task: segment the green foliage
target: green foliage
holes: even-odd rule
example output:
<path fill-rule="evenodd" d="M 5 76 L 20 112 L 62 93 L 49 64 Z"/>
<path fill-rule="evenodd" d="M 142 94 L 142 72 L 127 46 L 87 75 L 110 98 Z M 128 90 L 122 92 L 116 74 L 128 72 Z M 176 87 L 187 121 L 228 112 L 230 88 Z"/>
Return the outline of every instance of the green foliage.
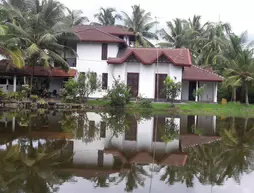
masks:
<path fill-rule="evenodd" d="M 85 73 L 80 73 L 78 78 L 77 80 L 73 79 L 69 79 L 65 84 L 64 87 L 65 88 L 61 90 L 61 95 L 62 99 L 66 102 L 77 102 L 79 99 L 79 102 L 86 102 L 89 96 L 99 89 L 101 84 L 99 79 L 97 78 L 96 73 L 94 73 L 89 71 Z"/>
<path fill-rule="evenodd" d="M 2 100 L 6 98 L 6 94 L 1 88 L 0 90 L 0 100 Z"/>
<path fill-rule="evenodd" d="M 94 22 L 90 23 L 93 25 L 98 25 L 109 26 L 107 25 L 111 26 L 116 24 L 115 23 L 117 19 L 121 20 L 122 18 L 120 14 L 117 14 L 115 9 L 113 8 L 105 8 L 101 7 L 99 11 L 100 12 L 94 15 L 94 16 L 98 21 L 100 23 Z"/>
<path fill-rule="evenodd" d="M 29 85 L 25 84 L 26 85 L 22 85 L 21 92 L 20 94 L 22 99 L 27 98 L 31 90 L 31 87 Z"/>
<path fill-rule="evenodd" d="M 77 81 L 74 80 L 76 79 L 69 79 L 66 83 L 65 81 L 64 87 L 65 88 L 61 89 L 61 94 L 60 94 L 62 99 L 66 102 L 74 102 L 76 100 L 77 96 L 77 91 L 78 85 Z"/>
<path fill-rule="evenodd" d="M 166 120 L 165 129 L 164 127 L 165 131 L 165 133 L 162 137 L 162 141 L 163 139 L 164 143 L 167 143 L 175 139 L 178 139 L 179 137 L 179 131 L 180 129 L 176 123 L 175 124 L 175 119 L 173 118 L 171 118 Z"/>
<path fill-rule="evenodd" d="M 77 93 L 79 97 L 80 102 L 86 102 L 89 96 L 94 93 L 94 92 L 100 88 L 101 84 L 100 80 L 97 77 L 96 73 L 88 71 L 89 72 L 84 73 L 80 73 L 77 82 Z"/>
<path fill-rule="evenodd" d="M 138 5 L 133 5 L 132 8 L 132 15 L 128 15 L 126 12 L 122 12 L 123 16 L 124 26 L 135 33 L 136 37 L 135 47 L 141 46 L 146 47 L 154 47 L 154 45 L 148 40 L 151 39 L 158 39 L 158 38 L 157 34 L 152 32 L 152 28 L 158 23 L 155 21 L 154 21 L 151 15 L 151 12 L 147 12 Z"/>
<path fill-rule="evenodd" d="M 40 105 L 44 105 L 47 104 L 45 100 L 41 98 L 40 98 L 37 103 Z"/>
<path fill-rule="evenodd" d="M 118 79 L 114 79 L 113 85 L 112 88 L 107 90 L 107 95 L 104 97 L 109 100 L 109 105 L 113 107 L 123 107 L 130 102 L 131 95 L 130 94 L 130 88 L 125 84 Z"/>
<path fill-rule="evenodd" d="M 139 96 L 137 99 L 137 104 L 142 108 L 151 108 L 152 107 L 151 103 L 153 102 L 151 100 L 143 97 L 144 96 Z"/>
<path fill-rule="evenodd" d="M 167 76 L 165 80 L 164 81 L 165 89 L 166 99 L 170 101 L 171 103 L 172 105 L 174 101 L 180 94 L 181 90 L 181 84 L 180 82 L 176 82 L 168 76 Z"/>
<path fill-rule="evenodd" d="M 193 91 L 193 95 L 194 97 L 198 97 L 199 100 L 202 101 L 202 97 L 205 92 L 205 85 L 201 86 L 203 87 L 200 87 L 197 89 Z"/>
<path fill-rule="evenodd" d="M 36 95 L 31 95 L 30 98 L 33 102 L 36 102 L 38 100 L 38 96 Z"/>

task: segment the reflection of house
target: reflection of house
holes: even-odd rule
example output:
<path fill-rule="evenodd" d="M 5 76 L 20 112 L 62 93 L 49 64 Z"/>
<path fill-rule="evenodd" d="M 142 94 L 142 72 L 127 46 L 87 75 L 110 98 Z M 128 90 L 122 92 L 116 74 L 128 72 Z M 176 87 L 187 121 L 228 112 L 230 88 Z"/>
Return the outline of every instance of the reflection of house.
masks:
<path fill-rule="evenodd" d="M 133 119 L 133 121 L 129 121 L 131 127 L 126 131 L 115 136 L 113 135 L 113 131 L 105 127 L 105 123 L 100 121 L 101 119 L 99 115 L 95 113 L 87 113 L 89 120 L 94 123 L 88 125 L 99 125 L 99 130 L 97 135 L 92 142 L 86 143 L 81 140 L 73 140 L 73 152 L 75 153 L 73 157 L 73 166 L 76 170 L 84 168 L 96 168 L 96 171 L 101 168 L 104 173 L 106 168 L 111 171 L 117 168 L 127 169 L 129 165 L 134 163 L 143 164 L 152 164 L 181 166 L 185 165 L 188 155 L 184 151 L 184 149 L 190 147 L 219 140 L 220 138 L 216 136 L 201 136 L 191 133 L 186 133 L 187 130 L 182 132 L 183 127 L 181 126 L 182 122 L 182 117 L 178 118 L 174 118 L 174 121 L 177 126 L 177 131 L 181 128 L 179 136 L 165 144 L 162 139 L 165 133 L 165 126 L 166 120 L 172 120 L 172 118 L 158 117 L 160 118 L 153 118 L 139 122 Z M 197 123 L 203 124 L 205 117 L 197 118 Z M 183 117 L 184 125 L 186 122 L 185 117 Z"/>

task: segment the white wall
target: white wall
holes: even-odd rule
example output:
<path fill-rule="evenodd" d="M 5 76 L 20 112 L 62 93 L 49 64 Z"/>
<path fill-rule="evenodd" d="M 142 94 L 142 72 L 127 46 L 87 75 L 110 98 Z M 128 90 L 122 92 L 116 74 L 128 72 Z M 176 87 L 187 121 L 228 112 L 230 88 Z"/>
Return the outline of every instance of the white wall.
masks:
<path fill-rule="evenodd" d="M 89 71 L 89 70 L 97 73 L 97 76 L 101 81 L 102 77 L 102 73 L 108 73 L 108 78 L 109 78 L 111 69 L 110 68 L 106 60 L 101 60 L 101 55 L 102 43 L 86 43 L 82 42 L 77 44 L 77 54 L 78 56 L 77 61 L 77 65 L 76 67 L 79 72 L 85 72 Z M 109 45 L 108 43 L 108 57 L 116 57 L 118 52 L 118 44 L 114 43 L 110 43 Z M 100 90 L 91 95 L 90 97 L 95 98 L 99 98 L 103 97 L 106 93 L 104 90 Z M 111 79 L 111 84 L 112 82 L 112 77 Z M 108 81 L 108 86 L 109 84 L 109 80 Z"/>

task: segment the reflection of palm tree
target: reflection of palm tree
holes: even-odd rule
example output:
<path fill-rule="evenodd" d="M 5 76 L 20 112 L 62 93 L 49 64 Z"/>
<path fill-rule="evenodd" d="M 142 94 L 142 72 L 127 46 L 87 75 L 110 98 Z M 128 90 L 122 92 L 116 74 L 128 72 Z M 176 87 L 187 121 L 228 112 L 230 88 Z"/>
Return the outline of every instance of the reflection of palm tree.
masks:
<path fill-rule="evenodd" d="M 0 174 L 2 178 L 5 183 L 5 188 L 9 190 L 13 188 L 22 192 L 52 192 L 56 190 L 58 185 L 69 179 L 69 176 L 64 176 L 54 170 L 64 162 L 61 160 L 67 160 L 72 156 L 63 157 L 61 153 L 64 148 L 69 144 L 65 140 L 62 144 L 58 140 L 57 142 L 53 141 L 46 141 L 46 143 L 42 144 L 38 140 L 38 147 L 36 148 L 30 146 L 22 148 L 20 144 L 5 150 L 5 152 L 1 153 L 1 170 Z M 23 151 L 20 150 L 23 149 Z"/>
<path fill-rule="evenodd" d="M 130 170 L 124 172 L 120 172 L 119 177 L 119 179 L 117 183 L 118 184 L 124 180 L 124 179 L 126 180 L 126 184 L 125 191 L 130 192 L 131 192 L 135 189 L 138 188 L 139 184 L 140 186 L 144 186 L 145 177 L 150 177 L 150 176 L 147 172 L 143 167 L 143 166 L 135 164 L 132 164 Z"/>
<path fill-rule="evenodd" d="M 109 175 L 103 175 L 105 176 L 101 175 L 103 176 L 97 176 L 92 178 L 91 181 L 92 181 L 96 184 L 93 186 L 97 187 L 101 187 L 105 188 L 109 187 L 110 183 L 111 182 L 115 181 L 115 178 L 113 177 L 109 177 Z"/>
<path fill-rule="evenodd" d="M 185 183 L 187 187 L 193 187 L 193 182 L 195 174 L 195 170 L 193 170 L 193 168 L 188 165 L 187 165 L 183 167 L 169 166 L 167 166 L 163 169 L 165 169 L 165 173 L 161 176 L 161 180 L 164 181 L 170 185 L 172 185 L 176 182 L 178 182 Z"/>
<path fill-rule="evenodd" d="M 248 122 L 248 118 L 246 118 L 244 124 L 244 128 L 239 130 L 235 127 L 232 127 L 232 128 L 228 130 L 224 130 L 221 132 L 223 148 L 225 149 L 221 155 L 221 164 L 225 163 L 226 170 L 224 171 L 223 175 L 229 177 L 233 177 L 236 181 L 240 182 L 240 175 L 245 172 L 249 172 L 250 170 L 250 165 L 252 164 L 253 160 L 253 153 L 252 153 L 254 149 L 253 147 L 254 143 L 254 127 L 250 129 L 247 128 Z"/>

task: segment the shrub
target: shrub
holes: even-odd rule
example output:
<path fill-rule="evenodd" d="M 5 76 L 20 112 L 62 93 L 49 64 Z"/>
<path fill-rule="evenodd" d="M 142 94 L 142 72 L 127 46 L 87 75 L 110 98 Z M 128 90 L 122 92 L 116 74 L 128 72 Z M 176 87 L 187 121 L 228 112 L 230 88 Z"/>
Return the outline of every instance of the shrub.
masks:
<path fill-rule="evenodd" d="M 165 92 L 167 100 L 171 102 L 172 106 L 174 101 L 180 94 L 181 90 L 181 84 L 180 82 L 176 82 L 168 76 L 164 81 L 165 88 Z"/>
<path fill-rule="evenodd" d="M 38 96 L 36 95 L 31 95 L 30 98 L 33 102 L 36 102 L 38 100 Z"/>
<path fill-rule="evenodd" d="M 6 94 L 1 88 L 0 90 L 0 99 L 2 100 L 6 98 Z"/>
<path fill-rule="evenodd" d="M 28 97 L 29 93 L 30 93 L 31 89 L 29 85 L 25 84 L 24 86 L 23 84 L 20 92 L 20 96 L 21 100 Z"/>
<path fill-rule="evenodd" d="M 131 95 L 130 94 L 130 90 L 127 85 L 122 82 L 118 79 L 114 79 L 113 85 L 112 88 L 107 90 L 107 95 L 104 97 L 109 100 L 109 105 L 113 107 L 123 107 L 130 102 Z"/>
<path fill-rule="evenodd" d="M 80 102 L 86 102 L 89 96 L 95 92 L 100 86 L 100 82 L 95 73 L 89 71 L 85 73 L 80 73 L 78 78 L 77 80 L 71 79 L 70 79 L 65 83 L 64 87 L 65 88 L 61 90 L 61 95 L 62 99 L 66 102 L 74 102 L 78 100 L 78 98 Z"/>
<path fill-rule="evenodd" d="M 137 101 L 138 105 L 142 108 L 151 108 L 152 107 L 151 103 L 152 101 L 143 97 L 144 96 L 139 96 Z"/>
<path fill-rule="evenodd" d="M 39 99 L 37 103 L 40 105 L 44 105 L 47 104 L 45 100 L 43 99 Z"/>

